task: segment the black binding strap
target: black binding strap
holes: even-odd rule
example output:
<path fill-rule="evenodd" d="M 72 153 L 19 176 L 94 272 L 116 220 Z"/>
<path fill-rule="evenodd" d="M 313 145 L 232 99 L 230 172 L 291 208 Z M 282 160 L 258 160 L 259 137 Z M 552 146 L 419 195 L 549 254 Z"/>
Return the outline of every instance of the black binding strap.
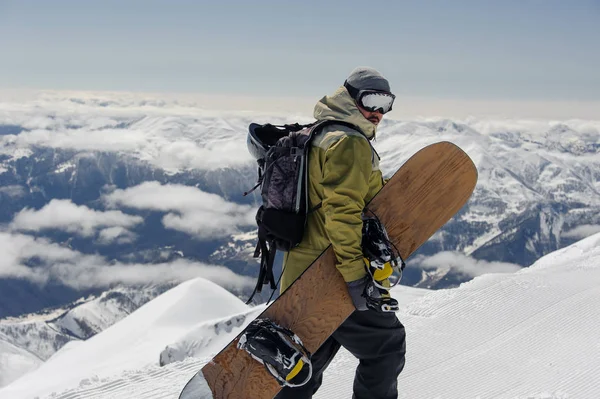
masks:
<path fill-rule="evenodd" d="M 260 263 L 259 274 L 257 279 L 257 283 L 252 294 L 246 303 L 246 304 L 250 304 L 256 293 L 261 293 L 263 284 L 264 285 L 270 284 L 271 289 L 274 290 L 278 287 L 274 278 L 273 267 L 276 251 L 275 244 L 272 242 L 268 242 L 262 234 L 259 234 L 258 242 L 254 254 L 254 258 L 261 257 Z"/>

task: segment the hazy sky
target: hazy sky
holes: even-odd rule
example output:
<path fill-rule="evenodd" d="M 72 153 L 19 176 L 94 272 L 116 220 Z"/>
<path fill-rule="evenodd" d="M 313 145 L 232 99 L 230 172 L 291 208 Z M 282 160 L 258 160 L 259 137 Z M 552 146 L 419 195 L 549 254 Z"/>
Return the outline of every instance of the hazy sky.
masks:
<path fill-rule="evenodd" d="M 187 92 L 271 96 L 322 96 L 338 86 L 356 65 L 370 65 L 380 70 L 390 79 L 393 91 L 402 96 L 416 96 L 437 99 L 535 101 L 600 101 L 600 0 L 404 1 L 259 1 L 175 1 L 94 1 L 52 1 L 0 0 L 0 88 L 149 91 L 154 92 Z"/>

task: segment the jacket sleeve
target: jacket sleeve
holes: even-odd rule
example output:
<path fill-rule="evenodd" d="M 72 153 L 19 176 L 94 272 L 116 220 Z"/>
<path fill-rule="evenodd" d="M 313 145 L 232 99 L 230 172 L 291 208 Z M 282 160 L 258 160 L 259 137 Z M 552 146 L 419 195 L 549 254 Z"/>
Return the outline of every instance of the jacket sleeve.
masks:
<path fill-rule="evenodd" d="M 369 187 L 368 182 L 372 167 L 371 159 L 372 155 L 370 145 L 364 138 L 355 136 L 345 136 L 326 151 L 323 169 L 323 199 L 322 204 L 325 216 L 325 229 L 329 240 L 332 244 L 337 261 L 337 267 L 346 282 L 357 280 L 366 275 L 361 247 L 362 225 L 361 213 L 364 208 Z"/>

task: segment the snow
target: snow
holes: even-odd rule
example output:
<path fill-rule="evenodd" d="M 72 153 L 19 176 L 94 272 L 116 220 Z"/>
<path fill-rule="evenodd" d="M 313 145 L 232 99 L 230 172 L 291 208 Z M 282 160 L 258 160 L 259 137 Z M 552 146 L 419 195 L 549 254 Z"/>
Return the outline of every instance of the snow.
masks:
<path fill-rule="evenodd" d="M 200 323 L 223 317 L 224 310 L 236 313 L 241 313 L 249 308 L 242 301 L 219 286 L 206 280 L 200 278 L 188 281 L 165 293 L 141 307 L 126 318 L 108 328 L 101 333 L 78 345 L 58 352 L 38 369 L 0 391 L 0 398 L 14 398 L 33 397 L 75 386 L 84 385 L 110 376 L 120 371 L 134 370 L 154 365 L 158 367 L 159 355 L 166 345 L 177 340 Z"/>
<path fill-rule="evenodd" d="M 122 317 L 122 311 L 116 302 L 108 301 L 104 302 L 101 307 L 98 301 L 90 301 L 71 310 L 62 315 L 60 319 L 53 323 L 63 329 L 67 330 L 72 334 L 78 337 L 84 338 L 90 332 L 82 330 L 81 322 L 85 321 L 87 328 L 95 332 L 100 331 L 115 323 L 118 319 Z"/>
<path fill-rule="evenodd" d="M 42 360 L 30 353 L 10 343 L 8 337 L 0 333 L 0 387 L 7 385 L 22 375 L 34 370 L 42 364 Z"/>
<path fill-rule="evenodd" d="M 62 313 L 50 321 L 51 326 L 62 331 L 66 331 L 70 334 L 78 338 L 85 339 L 109 327 L 125 317 L 145 303 L 154 298 L 172 286 L 168 285 L 163 288 L 159 286 L 129 287 L 116 287 L 103 293 L 97 297 L 92 296 L 86 299 L 79 299 L 79 305 L 69 310 Z"/>
<path fill-rule="evenodd" d="M 254 308 L 249 309 L 240 314 L 225 317 L 219 320 L 214 320 L 200 323 L 192 328 L 184 335 L 178 339 L 173 343 L 168 345 L 160 354 L 160 364 L 163 365 L 183 360 L 188 357 L 205 358 L 210 361 L 212 354 L 217 353 L 230 342 L 233 337 L 242 332 L 246 325 L 263 311 L 265 307 L 263 304 Z"/>
<path fill-rule="evenodd" d="M 57 165 L 56 170 L 55 168 L 54 173 L 58 173 L 57 174 L 66 172 L 67 171 L 75 168 L 76 166 L 77 165 L 73 162 L 64 162 L 64 163 Z"/>
<path fill-rule="evenodd" d="M 43 320 L 45 316 L 40 316 L 37 320 L 33 317 L 29 317 L 27 321 L 16 321 L 12 322 L 4 321 L 0 322 L 0 335 L 5 337 L 6 341 L 34 355 L 40 359 L 46 360 L 52 356 L 58 348 L 74 338 L 62 332 L 50 323 Z"/>
<path fill-rule="evenodd" d="M 430 291 L 401 286 L 392 291 L 403 307 L 398 315 L 407 330 L 407 365 L 399 380 L 399 398 L 431 399 L 438 398 L 582 399 L 600 397 L 600 337 L 597 333 L 600 324 L 600 233 L 542 258 L 531 267 L 515 273 L 482 275 L 454 289 Z M 206 280 L 196 279 L 182 284 L 145 305 L 125 319 L 85 342 L 69 345 L 35 371 L 1 390 L 2 399 L 33 397 L 72 398 L 176 398 L 183 386 L 221 346 L 234 337 L 248 319 L 261 310 L 249 308 L 232 295 Z M 324 385 L 314 398 L 338 399 L 351 397 L 352 382 L 356 360 L 342 349 L 325 374 Z M 180 357 L 171 359 L 164 367 L 159 367 L 159 355 L 167 346 Z"/>
<path fill-rule="evenodd" d="M 407 328 L 408 340 L 407 366 L 399 380 L 400 398 L 489 398 L 546 397 L 595 398 L 600 396 L 600 382 L 597 378 L 600 367 L 600 337 L 595 332 L 600 324 L 600 234 L 543 258 L 530 268 L 513 274 L 488 274 L 475 279 L 456 289 L 437 291 L 407 306 L 400 318 Z M 352 373 L 344 371 L 353 369 L 356 361 L 349 356 L 340 356 L 326 377 L 325 385 L 317 398 L 351 397 Z"/>
<path fill-rule="evenodd" d="M 103 330 L 127 316 L 134 310 L 173 286 L 172 284 L 162 286 L 126 287 L 116 287 L 103 293 L 98 297 L 81 298 L 66 308 L 47 309 L 40 313 L 24 315 L 0 320 L 0 339 L 23 350 L 28 354 L 40 359 L 36 363 L 37 367 L 66 345 L 73 346 L 78 339 L 86 339 Z M 34 368 L 20 368 L 11 367 L 11 375 L 16 379 Z M 6 356 L 5 349 L 12 355 L 11 347 L 0 345 L 0 357 Z M 2 369 L 0 365 L 0 374 L 5 374 Z M 16 370 L 21 370 L 21 375 L 17 374 Z M 0 387 L 9 383 L 5 381 L 4 385 L 0 383 Z"/>

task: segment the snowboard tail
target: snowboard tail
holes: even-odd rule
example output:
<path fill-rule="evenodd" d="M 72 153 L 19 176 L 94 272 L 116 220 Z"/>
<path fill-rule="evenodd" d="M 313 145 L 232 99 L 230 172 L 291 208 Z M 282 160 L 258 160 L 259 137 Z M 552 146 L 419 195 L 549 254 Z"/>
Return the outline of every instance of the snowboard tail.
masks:
<path fill-rule="evenodd" d="M 378 217 L 385 227 L 391 240 L 405 260 L 461 209 L 472 194 L 477 180 L 477 171 L 471 159 L 457 146 L 448 142 L 441 142 L 426 147 L 415 154 L 397 171 L 383 188 L 366 206 L 369 212 Z M 289 288 L 257 318 L 267 318 L 298 335 L 310 353 L 314 353 L 354 310 L 345 282 L 336 268 L 336 258 L 330 245 L 319 257 Z M 212 398 L 193 393 L 191 388 L 198 385 L 198 380 L 204 380 L 210 389 L 213 399 L 272 399 L 281 388 L 276 379 L 258 362 L 246 352 L 236 348 L 239 335 L 196 374 L 181 393 L 180 399 Z"/>

